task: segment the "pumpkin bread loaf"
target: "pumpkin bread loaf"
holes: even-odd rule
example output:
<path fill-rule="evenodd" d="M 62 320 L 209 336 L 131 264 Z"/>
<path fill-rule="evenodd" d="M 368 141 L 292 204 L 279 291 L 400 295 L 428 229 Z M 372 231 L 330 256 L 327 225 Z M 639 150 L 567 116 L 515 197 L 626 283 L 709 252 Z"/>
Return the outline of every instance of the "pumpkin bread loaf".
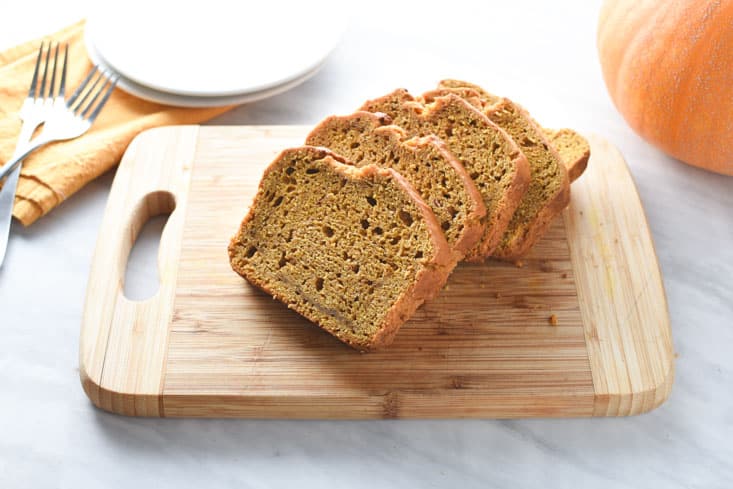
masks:
<path fill-rule="evenodd" d="M 588 161 L 590 157 L 590 146 L 587 139 L 571 129 L 565 128 L 559 130 L 551 129 L 543 129 L 544 132 L 551 145 L 556 149 L 567 169 L 570 180 L 572 183 L 579 178 L 587 167 Z"/>
<path fill-rule="evenodd" d="M 435 216 L 408 182 L 394 170 L 370 165 L 359 167 L 343 163 L 343 159 L 323 148 L 305 146 L 282 151 L 265 171 L 251 208 L 228 247 L 231 266 L 237 273 L 349 345 L 361 350 L 369 350 L 389 344 L 399 328 L 425 299 L 441 289 L 455 263 Z"/>
<path fill-rule="evenodd" d="M 477 244 L 483 234 L 484 226 L 481 220 L 485 214 L 485 207 L 480 193 L 465 169 L 445 147 L 444 143 L 434 135 L 417 138 L 407 139 L 405 130 L 390 124 L 391 119 L 386 115 L 360 111 L 346 116 L 331 116 L 320 123 L 307 137 L 306 144 L 326 147 L 358 166 L 373 164 L 394 169 L 407 179 L 431 208 L 441 226 L 447 240 L 458 261 Z"/>
<path fill-rule="evenodd" d="M 481 194 L 486 210 L 486 215 L 483 221 L 485 228 L 481 241 L 468 252 L 465 258 L 469 261 L 480 261 L 491 255 L 499 244 L 512 216 L 529 184 L 529 169 L 527 160 L 512 139 L 478 110 L 457 95 L 451 94 L 439 97 L 427 104 L 413 97 L 405 89 L 399 89 L 387 95 L 367 102 L 360 108 L 365 111 L 384 113 L 391 117 L 394 123 L 404 129 L 408 136 L 425 136 L 434 134 L 444 141 L 449 151 L 459 160 L 475 183 Z"/>
<path fill-rule="evenodd" d="M 585 138 L 573 130 L 566 128 L 558 130 L 543 128 L 546 137 L 558 153 L 567 170 L 571 182 L 575 181 L 585 170 L 590 156 L 590 146 Z M 459 80 L 447 79 L 439 82 L 438 89 L 450 89 L 476 107 L 482 109 L 488 104 L 493 104 L 498 102 L 500 98 L 488 92 L 478 85 Z"/>
<path fill-rule="evenodd" d="M 542 236 L 554 217 L 560 213 L 569 203 L 570 195 L 569 180 L 567 171 L 555 149 L 551 147 L 542 130 L 520 106 L 505 98 L 497 98 L 489 94 L 485 97 L 479 93 L 480 98 L 484 105 L 483 111 L 486 116 L 509 134 L 519 146 L 529 161 L 531 176 L 530 184 L 514 214 L 502 239 L 493 256 L 508 260 L 515 260 L 527 253 L 537 240 Z M 466 95 L 466 89 L 439 88 L 422 96 L 429 101 L 449 93 Z"/>

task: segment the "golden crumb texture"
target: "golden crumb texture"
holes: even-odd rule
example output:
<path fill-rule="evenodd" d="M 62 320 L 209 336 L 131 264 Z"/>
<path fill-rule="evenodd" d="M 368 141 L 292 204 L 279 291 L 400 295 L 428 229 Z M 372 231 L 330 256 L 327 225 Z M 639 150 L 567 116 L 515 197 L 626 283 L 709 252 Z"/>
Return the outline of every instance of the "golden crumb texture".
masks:
<path fill-rule="evenodd" d="M 232 268 L 246 279 L 349 345 L 361 350 L 369 350 L 388 345 L 400 327 L 426 298 L 434 296 L 442 287 L 456 262 L 435 217 L 419 195 L 399 173 L 372 165 L 357 167 L 343 163 L 343 159 L 326 149 L 305 146 L 284 150 L 266 169 L 251 208 L 229 246 L 229 255 Z"/>

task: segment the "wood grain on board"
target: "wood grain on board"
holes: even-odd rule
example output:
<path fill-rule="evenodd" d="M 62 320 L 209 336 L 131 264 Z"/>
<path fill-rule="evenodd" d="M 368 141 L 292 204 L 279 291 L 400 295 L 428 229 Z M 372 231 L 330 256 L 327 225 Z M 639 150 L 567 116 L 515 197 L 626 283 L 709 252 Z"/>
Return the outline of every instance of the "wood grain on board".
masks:
<path fill-rule="evenodd" d="M 248 209 L 264 168 L 281 149 L 301 144 L 309 128 L 301 126 L 177 127 L 156 129 L 140 135 L 129 147 L 113 184 L 92 267 L 82 328 L 80 355 L 82 383 L 92 402 L 100 408 L 126 415 L 159 416 L 290 418 L 380 418 L 612 416 L 638 414 L 656 407 L 667 398 L 673 381 L 673 350 L 664 290 L 647 223 L 632 179 L 619 152 L 599 136 L 591 136 L 592 157 L 586 172 L 572 187 L 572 203 L 520 266 L 495 262 L 459 265 L 439 297 L 423 306 L 400 331 L 393 345 L 381 351 L 361 355 L 251 286 L 230 269 L 226 245 Z M 159 262 L 161 285 L 157 294 L 143 303 L 130 301 L 123 296 L 122 280 L 129 250 L 148 217 L 173 210 L 161 239 Z"/>

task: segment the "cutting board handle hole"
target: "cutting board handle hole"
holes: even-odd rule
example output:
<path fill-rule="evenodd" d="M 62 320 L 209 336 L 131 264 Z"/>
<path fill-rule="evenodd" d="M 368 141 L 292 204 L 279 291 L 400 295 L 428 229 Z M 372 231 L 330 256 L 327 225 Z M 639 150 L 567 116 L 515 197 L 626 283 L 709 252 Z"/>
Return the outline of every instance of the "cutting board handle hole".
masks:
<path fill-rule="evenodd" d="M 158 262 L 159 249 L 161 244 L 161 237 L 169 218 L 175 207 L 175 198 L 171 193 L 161 191 L 147 194 L 135 208 L 131 217 L 129 239 L 130 235 L 133 239 L 128 243 L 123 244 L 129 251 L 125 271 L 123 291 L 125 297 L 132 301 L 143 301 L 155 296 L 160 286 L 160 272 Z"/>

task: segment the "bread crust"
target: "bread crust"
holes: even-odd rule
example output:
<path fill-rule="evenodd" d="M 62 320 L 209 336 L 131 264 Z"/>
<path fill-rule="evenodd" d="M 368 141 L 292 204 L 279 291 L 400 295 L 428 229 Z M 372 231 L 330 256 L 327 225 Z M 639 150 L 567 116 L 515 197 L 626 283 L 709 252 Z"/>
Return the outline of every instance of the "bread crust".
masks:
<path fill-rule="evenodd" d="M 566 162 L 566 166 L 571 183 L 575 181 L 583 174 L 587 167 L 588 162 L 590 157 L 590 150 L 587 150 L 578 158 L 574 160 Z"/>
<path fill-rule="evenodd" d="M 561 156 L 561 160 L 567 169 L 569 178 L 571 183 L 578 179 L 586 169 L 590 156 L 590 147 L 586 144 L 586 148 L 577 158 L 569 159 L 565 159 L 557 144 L 554 141 L 556 137 L 566 136 L 573 139 L 585 141 L 585 138 L 572 129 L 566 128 L 556 130 L 545 128 L 532 119 L 542 130 L 549 140 L 551 144 L 558 152 Z M 500 98 L 488 92 L 478 85 L 468 82 L 452 79 L 444 79 L 439 82 L 438 87 L 438 91 L 442 89 L 448 89 L 455 90 L 460 96 L 473 105 L 478 108 L 482 108 L 486 103 L 496 103 Z"/>
<path fill-rule="evenodd" d="M 536 123 L 525 109 L 517 104 L 507 99 L 503 99 L 496 107 L 506 103 L 511 104 L 518 108 L 521 114 L 532 127 L 535 134 L 553 156 L 558 163 L 557 167 L 560 174 L 560 184 L 558 189 L 539 212 L 528 226 L 525 232 L 513 237 L 509 242 L 498 247 L 494 253 L 494 257 L 504 260 L 517 260 L 527 253 L 536 242 L 542 237 L 554 218 L 563 211 L 570 201 L 570 182 L 567 170 L 555 148 L 550 144 L 541 128 Z M 487 108 L 487 112 L 495 109 Z"/>
<path fill-rule="evenodd" d="M 461 180 L 471 200 L 471 208 L 467 217 L 461 237 L 455 242 L 453 251 L 457 254 L 458 259 L 461 260 L 479 243 L 485 231 L 484 217 L 486 216 L 486 208 L 483 202 L 483 198 L 480 193 L 475 183 L 468 173 L 465 168 L 448 149 L 443 140 L 434 135 L 429 135 L 420 138 L 408 140 L 407 145 L 413 140 L 415 145 L 428 144 L 434 146 L 438 150 L 454 169 Z"/>
<path fill-rule="evenodd" d="M 548 139 L 546 133 L 536 122 L 524 108 L 508 99 L 496 97 L 476 85 L 456 80 L 444 80 L 439 83 L 439 88 L 428 93 L 428 97 L 449 93 L 467 98 L 475 104 L 479 103 L 483 104 L 483 112 L 490 118 L 493 113 L 508 105 L 515 107 L 530 126 L 538 139 L 552 154 L 558 163 L 557 167 L 560 174 L 560 185 L 554 195 L 549 199 L 522 233 L 511 237 L 509 241 L 495 249 L 493 256 L 503 260 L 517 260 L 527 253 L 536 242 L 542 237 L 554 218 L 568 205 L 570 198 L 570 178 L 567 168 L 556 149 Z M 582 173 L 581 166 L 577 166 L 576 170 Z"/>
<path fill-rule="evenodd" d="M 391 119 L 387 114 L 358 111 L 352 114 L 344 116 L 329 116 L 318 124 L 309 134 L 306 138 L 306 144 L 321 143 L 332 127 L 343 125 L 349 125 L 361 129 L 365 124 L 376 134 L 385 135 L 397 147 L 401 147 L 407 151 L 416 152 L 428 146 L 438 152 L 441 156 L 452 168 L 461 182 L 470 200 L 463 229 L 457 240 L 452 245 L 452 251 L 456 256 L 457 260 L 461 261 L 471 249 L 478 244 L 485 230 L 485 224 L 483 220 L 486 214 L 486 210 L 481 194 L 465 168 L 451 152 L 440 138 L 434 135 L 429 135 L 422 137 L 408 137 L 407 132 L 402 128 L 393 124 Z"/>
<path fill-rule="evenodd" d="M 569 178 L 571 183 L 578 179 L 585 171 L 591 154 L 590 147 L 584 137 L 575 131 L 569 128 L 555 129 L 550 129 L 544 128 L 543 132 L 550 142 L 553 147 L 557 149 L 564 164 L 567 169 Z M 558 140 L 564 137 L 583 142 L 585 147 L 579 156 L 572 158 L 566 158 L 560 150 L 560 146 Z"/>
<path fill-rule="evenodd" d="M 501 138 L 504 145 L 508 148 L 512 171 L 508 178 L 506 189 L 499 197 L 493 215 L 489 212 L 482 220 L 485 226 L 480 242 L 466 253 L 465 260 L 471 262 L 480 262 L 491 256 L 499 244 L 513 214 L 529 184 L 530 176 L 529 165 L 526 158 L 514 141 L 484 114 L 457 95 L 450 93 L 436 97 L 428 102 L 425 98 L 414 98 L 406 89 L 400 88 L 384 96 L 366 101 L 359 110 L 379 112 L 376 108 L 395 103 L 400 104 L 400 110 L 408 110 L 413 112 L 415 117 L 427 124 L 433 124 L 441 119 L 443 112 L 452 106 L 472 115 Z M 497 199 L 495 194 L 484 198 Z M 446 149 L 450 150 L 446 144 Z"/>
<path fill-rule="evenodd" d="M 528 160 L 514 140 L 500 127 L 484 114 L 455 94 L 448 93 L 433 98 L 429 104 L 425 104 L 426 99 L 424 95 L 420 99 L 426 107 L 426 119 L 440 118 L 440 112 L 451 105 L 459 104 L 479 115 L 488 125 L 493 126 L 494 131 L 502 137 L 509 148 L 514 173 L 505 192 L 499 196 L 493 221 L 486 222 L 486 228 L 480 242 L 478 249 L 474 248 L 466 257 L 467 262 L 483 262 L 487 258 L 493 255 L 498 248 L 515 211 L 530 184 L 530 170 Z"/>
<path fill-rule="evenodd" d="M 373 165 L 360 168 L 359 170 L 374 168 L 370 171 L 388 171 L 396 183 L 403 188 L 412 199 L 421 213 L 427 225 L 434 249 L 434 253 L 432 259 L 425 263 L 422 269 L 417 274 L 414 282 L 387 312 L 380 328 L 369 344 L 365 345 L 365 350 L 373 350 L 387 346 L 392 343 L 395 335 L 403 323 L 407 321 L 422 303 L 433 298 L 441 291 L 457 262 L 430 207 L 426 204 L 419 194 L 402 175 L 392 169 L 380 169 Z"/>

